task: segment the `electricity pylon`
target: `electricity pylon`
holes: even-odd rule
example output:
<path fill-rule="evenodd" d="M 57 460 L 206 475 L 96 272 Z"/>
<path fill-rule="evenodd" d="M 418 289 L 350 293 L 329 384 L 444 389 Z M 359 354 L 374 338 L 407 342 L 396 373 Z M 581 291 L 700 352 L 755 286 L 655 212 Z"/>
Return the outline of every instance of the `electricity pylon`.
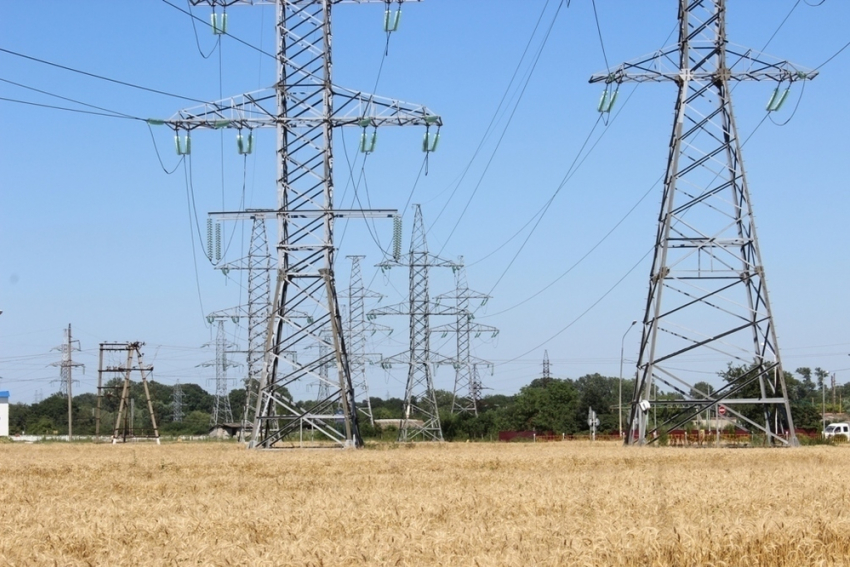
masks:
<path fill-rule="evenodd" d="M 77 363 L 73 362 L 72 352 L 81 350 L 79 340 L 72 340 L 72 329 L 70 323 L 65 331 L 65 342 L 52 350 L 62 351 L 62 360 L 57 363 L 52 363 L 51 366 L 60 366 L 60 379 L 58 380 L 60 387 L 60 396 L 67 397 L 68 403 L 68 440 L 71 441 L 73 425 L 72 404 L 72 386 L 73 382 L 80 382 L 72 380 L 72 369 L 75 367 L 84 367 L 83 363 Z"/>
<path fill-rule="evenodd" d="M 545 383 L 548 383 L 551 379 L 551 371 L 550 362 L 548 354 L 548 350 L 544 350 L 543 365 L 542 374 L 542 378 Z"/>
<path fill-rule="evenodd" d="M 183 398 L 182 385 L 178 379 L 172 389 L 172 422 L 182 422 L 184 418 L 183 403 Z"/>
<path fill-rule="evenodd" d="M 420 206 L 416 203 L 413 229 L 407 261 L 403 263 L 399 257 L 382 262 L 378 265 L 383 271 L 395 267 L 409 267 L 409 301 L 395 305 L 371 310 L 368 315 L 370 320 L 382 315 L 408 315 L 410 323 L 408 352 L 382 359 L 381 366 L 388 369 L 394 363 L 405 363 L 409 366 L 404 400 L 403 415 L 399 429 L 398 440 L 404 442 L 421 439 L 439 441 L 443 439 L 433 380 L 434 365 L 452 363 L 449 359 L 431 351 L 430 344 L 430 317 L 437 315 L 456 315 L 457 309 L 453 307 L 443 307 L 431 301 L 429 291 L 429 269 L 437 267 L 456 268 L 455 262 L 442 259 L 428 252 L 425 229 Z"/>
<path fill-rule="evenodd" d="M 369 357 L 366 352 L 366 335 L 369 330 L 373 334 L 379 330 L 385 330 L 392 332 L 390 328 L 367 321 L 365 311 L 365 299 L 381 299 L 382 295 L 366 288 L 363 283 L 361 261 L 366 256 L 358 255 L 345 256 L 352 262 L 348 293 L 347 343 L 349 347 L 349 361 L 356 400 L 362 400 L 360 409 L 369 420 L 370 424 L 374 425 L 374 420 L 369 393 L 366 368 Z"/>
<path fill-rule="evenodd" d="M 437 303 L 444 299 L 454 299 L 456 306 L 455 323 L 435 327 L 431 332 L 445 334 L 456 333 L 456 355 L 451 363 L 455 371 L 455 380 L 451 413 L 470 413 L 477 416 L 483 386 L 477 371 L 472 370 L 479 365 L 492 367 L 492 363 L 471 355 L 471 339 L 479 337 L 482 333 L 488 333 L 495 337 L 500 330 L 491 326 L 474 323 L 474 314 L 470 307 L 470 300 L 481 300 L 482 307 L 490 299 L 489 295 L 469 289 L 463 257 L 460 257 L 454 269 L 456 288 L 453 293 L 443 294 L 437 297 Z"/>
<path fill-rule="evenodd" d="M 228 342 L 224 327 L 228 319 L 238 324 L 239 316 L 224 311 L 209 314 L 207 318 L 209 323 L 217 322 L 217 329 L 215 343 L 215 359 L 198 365 L 202 367 L 215 367 L 215 385 L 214 404 L 210 420 L 210 427 L 233 422 L 233 417 L 229 397 L 229 380 L 227 376 L 227 368 L 239 366 L 238 364 L 228 359 L 228 352 L 236 346 Z"/>
<path fill-rule="evenodd" d="M 277 5 L 276 38 L 277 80 L 273 88 L 237 96 L 179 112 L 169 120 L 158 121 L 176 130 L 179 153 L 189 153 L 189 132 L 199 128 L 212 129 L 228 128 L 238 130 L 237 143 L 243 154 L 252 150 L 254 128 L 271 127 L 277 130 L 278 175 L 277 180 L 277 208 L 266 212 L 278 222 L 278 273 L 265 351 L 266 355 L 256 408 L 251 447 L 269 448 L 306 425 L 343 447 L 361 446 L 347 351 L 343 334 L 334 273 L 334 221 L 338 218 L 391 218 L 392 211 L 359 210 L 345 211 L 334 209 L 333 154 L 333 132 L 337 127 L 361 127 L 364 139 L 371 128 L 373 141 L 377 127 L 419 125 L 426 127 L 423 151 L 435 150 L 442 120 L 422 105 L 414 105 L 340 87 L 332 83 L 332 10 L 345 0 L 190 0 L 193 5 L 225 6 L 270 3 Z M 335 364 L 338 380 L 334 380 L 333 394 L 325 406 L 299 407 L 282 394 L 283 388 L 290 390 L 318 379 L 318 369 L 329 363 Z M 337 417 L 328 411 L 339 404 L 343 409 L 344 432 L 335 427 Z M 306 345 L 324 343 L 330 348 L 328 356 L 304 349 Z M 292 318 L 290 312 L 300 308 L 315 314 L 305 321 Z M 386 0 L 349 0 L 357 5 L 370 2 L 386 4 Z M 296 361 L 284 353 L 302 351 Z M 330 331 L 331 343 L 323 341 L 324 331 Z M 360 146 L 365 150 L 374 149 L 371 143 Z"/>
<path fill-rule="evenodd" d="M 253 424 L 258 390 L 262 372 L 266 337 L 271 308 L 270 297 L 270 275 L 272 264 L 268 243 L 265 215 L 259 214 L 248 217 L 252 222 L 250 243 L 247 257 L 234 262 L 230 262 L 218 267 L 225 275 L 232 270 L 247 270 L 248 285 L 246 309 L 240 310 L 239 315 L 243 319 L 243 311 L 247 310 L 247 372 L 245 380 L 245 403 L 242 409 L 240 441 L 244 440 L 245 433 Z"/>
<path fill-rule="evenodd" d="M 598 110 L 609 113 L 619 85 L 625 82 L 676 82 L 678 90 L 648 295 L 626 444 L 644 444 L 656 440 L 660 432 L 685 425 L 700 413 L 721 404 L 750 429 L 762 433 L 770 444 L 797 445 L 768 294 L 741 152 L 741 145 L 732 110 L 730 83 L 744 80 L 778 82 L 767 111 L 778 110 L 777 97 L 785 98 L 781 86 L 812 78 L 818 73 L 726 44 L 726 0 L 679 0 L 679 43 L 603 74 L 594 75 L 589 81 L 607 84 Z M 741 377 L 730 377 L 723 386 L 707 393 L 694 386 L 705 379 L 706 362 L 715 361 L 745 367 Z M 658 382 L 671 389 L 679 400 L 659 400 L 652 389 Z M 649 409 L 659 407 L 663 416 L 648 432 Z"/>

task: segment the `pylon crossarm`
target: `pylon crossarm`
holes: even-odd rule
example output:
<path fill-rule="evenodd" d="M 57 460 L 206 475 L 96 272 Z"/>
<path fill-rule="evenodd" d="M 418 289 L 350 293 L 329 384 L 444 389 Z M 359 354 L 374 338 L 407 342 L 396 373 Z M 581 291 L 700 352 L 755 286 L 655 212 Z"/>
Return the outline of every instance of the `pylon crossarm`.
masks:
<path fill-rule="evenodd" d="M 699 71 L 711 56 L 718 54 L 714 43 L 690 43 L 691 52 L 704 55 L 696 62 L 692 56 L 690 69 L 680 69 L 678 55 L 679 45 L 668 46 L 656 52 L 622 64 L 613 70 L 592 75 L 589 82 L 596 83 L 613 84 L 674 81 L 679 82 L 685 80 L 710 83 L 714 83 L 720 74 L 719 70 Z M 820 72 L 747 49 L 730 49 L 727 45 L 726 58 L 737 58 L 726 70 L 724 78 L 728 81 L 760 81 L 791 82 L 814 79 Z"/>
<path fill-rule="evenodd" d="M 259 5 L 274 5 L 278 4 L 280 0 L 190 0 L 191 4 L 195 6 L 201 5 L 227 7 L 235 5 L 246 5 L 250 6 Z M 388 0 L 328 0 L 332 4 L 360 4 L 379 3 L 386 4 Z M 303 4 L 312 4 L 319 3 L 323 0 L 291 0 L 287 3 L 296 5 Z M 405 2 L 420 2 L 423 0 L 402 0 Z"/>
<path fill-rule="evenodd" d="M 149 123 L 155 125 L 164 124 L 176 130 L 213 129 L 253 129 L 283 126 L 291 128 L 308 128 L 321 126 L 327 122 L 322 109 L 314 107 L 306 102 L 308 95 L 302 100 L 289 94 L 288 99 L 293 105 L 288 116 L 279 116 L 273 109 L 276 103 L 276 89 L 270 88 L 239 95 L 180 110 L 167 120 L 149 119 Z M 366 127 L 399 126 L 442 126 L 442 119 L 424 106 L 334 86 L 334 113 L 330 121 L 333 127 L 353 126 Z"/>

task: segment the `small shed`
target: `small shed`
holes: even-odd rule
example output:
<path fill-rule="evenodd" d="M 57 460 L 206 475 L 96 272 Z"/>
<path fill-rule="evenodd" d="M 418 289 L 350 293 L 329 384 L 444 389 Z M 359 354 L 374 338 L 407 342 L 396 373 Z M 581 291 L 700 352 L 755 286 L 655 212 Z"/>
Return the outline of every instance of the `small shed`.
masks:
<path fill-rule="evenodd" d="M 9 399 L 10 395 L 8 391 L 0 391 L 0 437 L 9 437 Z"/>

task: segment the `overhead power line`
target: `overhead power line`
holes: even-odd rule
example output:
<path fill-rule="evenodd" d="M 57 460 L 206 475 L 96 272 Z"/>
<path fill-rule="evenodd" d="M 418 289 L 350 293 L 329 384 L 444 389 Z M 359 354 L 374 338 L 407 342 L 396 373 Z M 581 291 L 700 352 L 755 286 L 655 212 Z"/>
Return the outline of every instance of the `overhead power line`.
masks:
<path fill-rule="evenodd" d="M 0 47 L 0 52 L 36 62 L 46 65 L 105 81 L 140 90 L 202 104 L 208 102 L 203 100 L 193 98 L 132 83 L 127 82 L 67 66 L 55 63 L 42 59 Z"/>

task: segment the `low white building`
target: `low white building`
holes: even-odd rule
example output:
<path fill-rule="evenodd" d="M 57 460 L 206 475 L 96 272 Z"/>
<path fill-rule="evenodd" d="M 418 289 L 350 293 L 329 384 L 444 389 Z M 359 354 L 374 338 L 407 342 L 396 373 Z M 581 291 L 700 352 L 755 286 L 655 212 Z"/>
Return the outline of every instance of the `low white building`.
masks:
<path fill-rule="evenodd" d="M 0 437 L 9 437 L 9 391 L 0 391 Z"/>

